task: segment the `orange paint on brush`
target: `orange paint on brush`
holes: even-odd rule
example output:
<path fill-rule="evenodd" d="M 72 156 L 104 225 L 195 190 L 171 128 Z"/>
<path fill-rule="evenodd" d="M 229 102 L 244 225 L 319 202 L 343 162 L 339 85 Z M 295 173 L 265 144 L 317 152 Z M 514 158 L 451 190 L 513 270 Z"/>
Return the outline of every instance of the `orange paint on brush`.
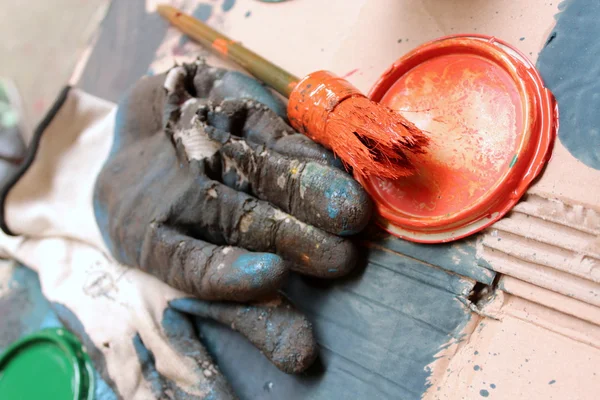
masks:
<path fill-rule="evenodd" d="M 298 85 L 298 82 L 297 81 L 293 81 L 289 83 L 288 86 L 289 89 L 292 90 Z"/>
<path fill-rule="evenodd" d="M 311 74 L 298 83 L 298 78 L 216 31 L 206 24 L 167 5 L 160 5 L 157 9 L 160 14 L 177 26 L 190 37 L 209 46 L 217 52 L 243 66 L 246 70 L 281 94 L 290 98 L 288 105 L 290 121 L 295 128 L 331 150 L 347 165 L 353 168 L 355 174 L 363 176 L 378 176 L 394 178 L 410 175 L 414 170 L 410 165 L 408 154 L 424 154 L 429 139 L 413 124 L 409 122 L 399 113 L 368 99 L 349 83 L 331 73 L 322 71 Z"/>
<path fill-rule="evenodd" d="M 405 119 L 401 114 L 370 100 L 347 81 L 327 71 L 318 71 L 307 76 L 298 84 L 290 96 L 288 106 L 288 115 L 291 123 L 294 128 L 338 154 L 343 154 L 342 162 L 366 176 L 379 176 L 389 178 L 396 178 L 411 175 L 413 168 L 406 153 L 419 154 L 424 153 L 429 140 L 416 126 Z"/>
<path fill-rule="evenodd" d="M 212 48 L 214 49 L 219 53 L 227 57 L 229 49 L 229 45 L 234 43 L 236 42 L 228 41 L 229 40 L 219 38 L 219 39 L 214 40 L 212 44 Z"/>

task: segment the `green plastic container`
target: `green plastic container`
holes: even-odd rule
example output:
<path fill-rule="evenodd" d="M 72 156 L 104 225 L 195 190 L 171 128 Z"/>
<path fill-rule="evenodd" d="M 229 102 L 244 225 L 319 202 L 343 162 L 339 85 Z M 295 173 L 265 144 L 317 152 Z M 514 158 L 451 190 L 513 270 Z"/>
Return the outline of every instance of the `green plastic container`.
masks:
<path fill-rule="evenodd" d="M 21 400 L 37 400 L 41 399 L 64 400 L 94 400 L 94 374 L 92 364 L 82 345 L 74 335 L 62 328 L 52 328 L 43 330 L 23 338 L 10 346 L 0 357 L 0 399 Z"/>

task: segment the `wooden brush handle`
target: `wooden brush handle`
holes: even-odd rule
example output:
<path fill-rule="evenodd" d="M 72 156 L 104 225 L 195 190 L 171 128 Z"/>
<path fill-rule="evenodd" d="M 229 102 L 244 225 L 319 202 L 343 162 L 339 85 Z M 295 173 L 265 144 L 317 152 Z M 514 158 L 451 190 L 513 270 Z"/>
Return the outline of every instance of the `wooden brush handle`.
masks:
<path fill-rule="evenodd" d="M 299 79 L 281 68 L 215 30 L 194 17 L 184 13 L 173 7 L 168 5 L 159 5 L 157 8 L 158 13 L 187 35 L 207 47 L 216 51 L 228 59 L 232 60 L 241 66 L 257 78 L 287 98 L 298 83 Z"/>

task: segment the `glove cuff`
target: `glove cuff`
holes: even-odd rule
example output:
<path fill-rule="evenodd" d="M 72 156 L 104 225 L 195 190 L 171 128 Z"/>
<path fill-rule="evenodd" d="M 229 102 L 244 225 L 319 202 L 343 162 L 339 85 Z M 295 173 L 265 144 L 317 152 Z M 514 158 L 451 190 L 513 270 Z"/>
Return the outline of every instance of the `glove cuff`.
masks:
<path fill-rule="evenodd" d="M 14 236 L 43 237 L 56 236 L 67 237 L 86 242 L 104 250 L 104 244 L 95 220 L 92 205 L 93 188 L 98 174 L 108 156 L 113 140 L 115 105 L 73 88 L 65 87 L 48 113 L 36 129 L 22 164 L 14 175 L 0 191 L 0 227 L 6 234 Z"/>
<path fill-rule="evenodd" d="M 6 219 L 5 206 L 9 192 L 27 171 L 33 163 L 43 134 L 65 102 L 71 89 L 71 86 L 65 86 L 62 90 L 57 98 L 51 108 L 36 128 L 22 163 L 12 177 L 8 179 L 5 185 L 0 188 L 0 229 L 9 236 L 17 236 L 8 226 Z"/>

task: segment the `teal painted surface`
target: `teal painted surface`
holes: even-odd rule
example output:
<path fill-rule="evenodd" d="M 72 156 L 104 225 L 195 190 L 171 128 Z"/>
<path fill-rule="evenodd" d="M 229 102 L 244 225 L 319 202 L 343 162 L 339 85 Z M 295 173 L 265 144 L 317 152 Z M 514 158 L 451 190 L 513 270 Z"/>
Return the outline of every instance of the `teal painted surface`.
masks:
<path fill-rule="evenodd" d="M 557 22 L 538 58 L 537 66 L 547 87 L 552 91 L 557 100 L 560 118 L 559 139 L 572 155 L 587 166 L 599 170 L 600 166 L 600 115 L 597 111 L 600 107 L 600 65 L 598 58 L 600 51 L 600 25 L 598 21 L 600 14 L 600 2 L 593 0 L 567 0 L 559 4 L 560 13 L 556 17 Z"/>
<path fill-rule="evenodd" d="M 316 400 L 355 399 L 419 399 L 428 387 L 429 366 L 436 358 L 436 354 L 454 340 L 462 340 L 462 331 L 471 318 L 471 313 L 463 303 L 465 297 L 458 294 L 470 291 L 474 282 L 411 258 L 383 250 L 364 248 L 364 255 L 369 261 L 368 266 L 349 278 L 336 281 L 327 281 L 294 276 L 286 289 L 293 302 L 306 313 L 313 324 L 320 346 L 320 357 L 316 365 L 305 374 L 296 377 L 284 374 L 271 365 L 261 354 L 236 333 L 216 324 L 199 320 L 198 325 L 207 346 L 240 396 L 249 399 L 312 399 Z"/>
<path fill-rule="evenodd" d="M 419 260 L 426 263 L 489 285 L 494 281 L 495 274 L 490 265 L 484 260 L 477 256 L 476 243 L 479 235 L 472 236 L 468 238 L 450 243 L 438 244 L 420 244 L 410 242 L 387 235 L 379 239 L 371 241 L 376 244 L 394 251 Z"/>

